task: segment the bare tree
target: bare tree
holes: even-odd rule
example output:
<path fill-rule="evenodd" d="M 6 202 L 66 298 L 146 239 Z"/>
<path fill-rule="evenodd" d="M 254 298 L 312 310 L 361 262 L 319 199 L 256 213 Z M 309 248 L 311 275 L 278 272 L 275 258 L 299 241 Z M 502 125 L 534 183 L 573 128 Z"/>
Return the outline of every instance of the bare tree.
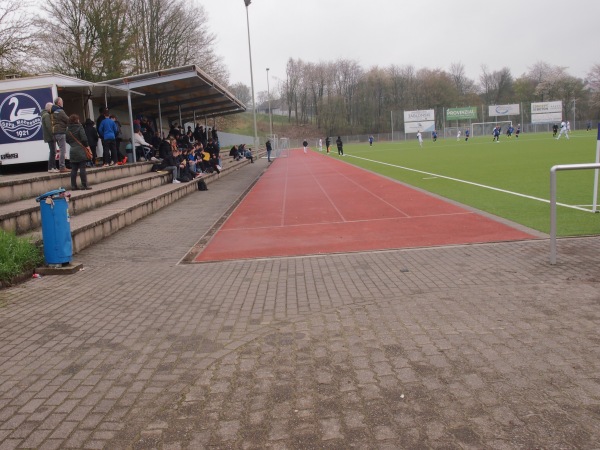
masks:
<path fill-rule="evenodd" d="M 129 15 L 130 26 L 137 31 L 133 43 L 133 69 L 134 73 L 140 73 L 189 64 L 196 64 L 204 71 L 222 81 L 226 81 L 228 74 L 214 51 L 215 35 L 208 31 L 208 17 L 203 6 L 194 2 L 186 2 L 182 0 L 130 0 Z"/>
<path fill-rule="evenodd" d="M 243 103 L 247 105 L 251 102 L 251 94 L 250 87 L 240 82 L 229 87 L 229 89 L 234 96 Z"/>
<path fill-rule="evenodd" d="M 468 78 L 465 73 L 465 68 L 461 61 L 457 63 L 452 63 L 450 67 L 449 75 L 453 82 L 456 90 L 459 96 L 464 98 L 469 94 L 475 92 L 475 85 L 474 81 Z"/>
<path fill-rule="evenodd" d="M 595 63 L 591 69 L 588 74 L 588 79 L 587 79 L 591 96 L 590 102 L 593 107 L 600 110 L 600 63 Z"/>
<path fill-rule="evenodd" d="M 22 73 L 27 63 L 27 55 L 30 54 L 34 47 L 32 36 L 33 34 L 33 20 L 27 9 L 29 2 L 21 0 L 2 0 L 0 3 L 0 75 L 12 73 Z"/>
<path fill-rule="evenodd" d="M 50 70 L 92 81 L 118 77 L 126 74 L 126 65 L 128 54 L 130 34 L 126 19 L 127 0 L 113 0 L 109 9 L 103 0 L 57 0 L 41 4 L 46 16 L 38 18 L 39 38 L 39 56 L 44 66 Z"/>
<path fill-rule="evenodd" d="M 286 68 L 286 80 L 284 86 L 286 100 L 288 107 L 288 121 L 291 121 L 292 111 L 294 111 L 296 123 L 299 121 L 299 102 L 298 95 L 302 71 L 302 66 L 303 64 L 301 60 L 295 61 L 292 57 L 288 61 Z"/>
<path fill-rule="evenodd" d="M 511 101 L 513 96 L 513 79 L 509 68 L 504 68 L 499 71 L 490 72 L 485 64 L 481 66 L 482 72 L 480 76 L 480 82 L 482 98 L 486 104 L 500 104 L 504 102 Z"/>

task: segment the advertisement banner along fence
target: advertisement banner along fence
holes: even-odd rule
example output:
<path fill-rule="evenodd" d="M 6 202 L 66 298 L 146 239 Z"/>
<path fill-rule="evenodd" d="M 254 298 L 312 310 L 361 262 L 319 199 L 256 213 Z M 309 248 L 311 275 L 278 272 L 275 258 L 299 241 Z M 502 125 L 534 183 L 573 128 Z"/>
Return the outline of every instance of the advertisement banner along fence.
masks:
<path fill-rule="evenodd" d="M 446 115 L 446 120 L 450 121 L 453 120 L 461 120 L 478 119 L 478 113 L 476 107 L 463 107 L 461 108 L 448 108 Z"/>
<path fill-rule="evenodd" d="M 520 113 L 520 104 L 511 104 L 509 105 L 497 105 L 489 106 L 489 116 L 492 117 L 502 116 L 519 115 Z"/>

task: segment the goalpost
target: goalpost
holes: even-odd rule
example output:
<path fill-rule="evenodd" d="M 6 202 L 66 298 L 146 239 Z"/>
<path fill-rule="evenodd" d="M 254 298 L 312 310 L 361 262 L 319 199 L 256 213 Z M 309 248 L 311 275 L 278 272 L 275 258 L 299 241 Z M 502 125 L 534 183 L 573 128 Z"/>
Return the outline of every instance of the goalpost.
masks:
<path fill-rule="evenodd" d="M 502 134 L 506 134 L 505 133 L 508 127 L 512 126 L 512 121 L 499 121 L 495 122 L 491 122 L 471 123 L 471 137 L 488 136 L 492 136 L 493 131 L 496 126 L 500 126 Z"/>
<path fill-rule="evenodd" d="M 289 144 L 289 138 L 284 137 L 280 137 L 278 141 L 278 145 L 275 151 L 275 156 L 276 158 L 284 156 L 286 157 L 288 156 Z"/>

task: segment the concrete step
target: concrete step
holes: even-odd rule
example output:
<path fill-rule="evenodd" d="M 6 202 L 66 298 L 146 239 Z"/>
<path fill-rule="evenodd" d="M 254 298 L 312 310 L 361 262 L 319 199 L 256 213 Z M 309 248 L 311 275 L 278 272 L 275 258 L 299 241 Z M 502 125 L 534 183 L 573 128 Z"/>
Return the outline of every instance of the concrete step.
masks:
<path fill-rule="evenodd" d="M 199 180 L 203 179 L 208 184 L 221 177 L 235 172 L 251 162 L 246 160 L 238 161 L 233 161 L 227 158 L 223 163 L 223 169 L 220 175 L 215 173 L 206 175 L 186 183 L 174 184 L 170 182 L 170 175 L 165 174 L 169 181 L 158 186 L 100 206 L 76 213 L 69 208 L 71 216 L 70 223 L 74 255 L 91 245 L 100 241 L 126 227 L 189 194 L 198 190 L 197 185 Z M 41 228 L 24 234 L 41 245 L 42 241 Z M 76 193 L 84 195 L 92 191 L 84 191 Z"/>
<path fill-rule="evenodd" d="M 67 189 L 70 187 L 70 172 L 66 173 L 44 173 L 32 174 L 7 175 L 0 177 L 0 204 L 6 204 L 28 199 L 33 199 L 42 194 L 63 187 Z M 109 181 L 142 174 L 149 173 L 154 163 L 146 162 L 138 163 L 119 166 L 88 168 L 87 172 L 90 185 L 95 185 Z"/>
<path fill-rule="evenodd" d="M 169 174 L 161 174 L 154 172 L 149 172 L 141 174 L 109 181 L 94 185 L 88 180 L 92 190 L 86 191 L 71 191 L 69 209 L 72 214 L 79 214 L 86 211 L 141 192 L 149 190 L 171 181 Z M 32 198 L 0 205 L 0 229 L 19 235 L 35 229 L 41 226 L 40 205 Z"/>

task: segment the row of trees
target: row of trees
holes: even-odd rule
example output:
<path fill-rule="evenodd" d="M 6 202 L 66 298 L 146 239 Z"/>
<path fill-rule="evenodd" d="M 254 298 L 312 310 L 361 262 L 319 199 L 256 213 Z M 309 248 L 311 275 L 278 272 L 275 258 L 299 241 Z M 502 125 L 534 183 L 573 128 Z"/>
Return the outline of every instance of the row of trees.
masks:
<path fill-rule="evenodd" d="M 386 132 L 390 130 L 390 111 L 395 111 L 503 104 L 562 100 L 565 117 L 569 116 L 575 101 L 577 105 L 576 113 L 579 119 L 596 119 L 600 117 L 600 63 L 590 69 L 587 79 L 576 78 L 568 73 L 566 68 L 539 62 L 530 67 L 527 73 L 515 78 L 508 67 L 493 71 L 482 65 L 479 80 L 475 81 L 466 76 L 463 64 L 458 62 L 450 65 L 449 70 L 423 68 L 417 69 L 410 65 L 403 66 L 375 67 L 364 70 L 357 61 L 339 60 L 332 62 L 311 63 L 291 58 L 287 62 L 286 79 L 280 85 L 278 91 L 282 104 L 286 105 L 289 119 L 300 124 L 312 122 L 326 132 L 359 133 Z"/>
<path fill-rule="evenodd" d="M 40 3 L 39 11 L 32 10 L 31 2 L 20 0 L 1 0 L 0 5 L 0 75 L 22 74 L 49 71 L 61 73 L 90 81 L 111 79 L 188 64 L 196 64 L 225 85 L 228 80 L 228 71 L 221 63 L 214 50 L 215 35 L 209 32 L 207 15 L 202 5 L 186 0 L 72 0 L 54 0 Z"/>
<path fill-rule="evenodd" d="M 208 18 L 203 7 L 192 0 L 57 0 L 41 3 L 38 10 L 33 10 L 32 0 L 1 0 L 0 5 L 0 76 L 52 71 L 91 81 L 98 81 L 188 64 L 196 64 L 223 84 L 228 85 L 228 72 L 214 51 L 215 35 L 208 30 Z M 346 132 L 368 133 L 389 131 L 391 111 L 558 100 L 562 100 L 565 115 L 576 100 L 579 119 L 596 119 L 600 110 L 600 64 L 594 64 L 585 80 L 568 74 L 566 68 L 539 62 L 530 67 L 527 73 L 515 78 L 508 67 L 494 71 L 483 65 L 478 80 L 469 79 L 461 62 L 453 63 L 447 70 L 398 66 L 363 68 L 357 61 L 342 59 L 337 61 L 313 63 L 290 58 L 286 67 L 286 78 L 271 91 L 273 103 L 286 106 L 289 120 L 300 124 L 313 123 L 325 132 Z M 239 82 L 229 88 L 243 103 L 250 104 L 250 89 Z M 257 96 L 259 103 L 266 101 L 266 92 L 259 92 Z"/>

